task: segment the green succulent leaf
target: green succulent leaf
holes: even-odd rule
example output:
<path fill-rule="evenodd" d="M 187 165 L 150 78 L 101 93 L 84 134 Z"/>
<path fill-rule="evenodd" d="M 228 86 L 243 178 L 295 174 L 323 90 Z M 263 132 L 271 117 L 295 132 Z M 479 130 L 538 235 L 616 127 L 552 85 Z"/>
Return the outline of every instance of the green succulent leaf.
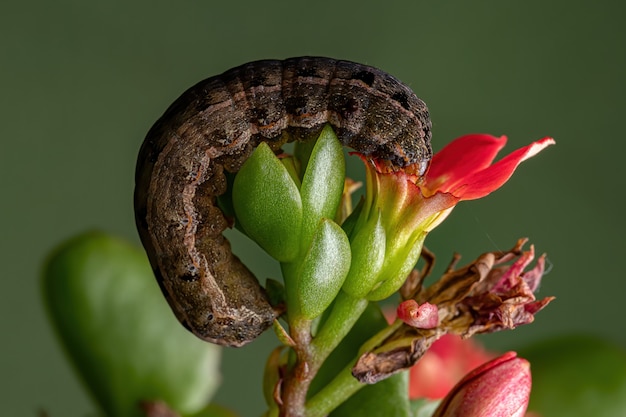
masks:
<path fill-rule="evenodd" d="M 298 165 L 300 174 L 300 180 L 302 180 L 307 165 L 311 156 L 312 151 L 316 144 L 316 141 L 308 140 L 310 141 L 295 141 L 294 146 L 293 155 L 295 160 L 298 161 Z"/>
<path fill-rule="evenodd" d="M 302 242 L 306 245 L 309 241 L 320 220 L 324 218 L 334 219 L 342 196 L 345 178 L 345 162 L 342 146 L 331 127 L 327 125 L 322 131 L 314 146 L 307 164 L 302 183 L 301 193 L 303 208 L 303 223 Z"/>
<path fill-rule="evenodd" d="M 298 187 L 287 169 L 275 155 L 267 144 L 261 143 L 243 165 L 235 178 L 232 193 L 234 209 L 238 220 L 249 237 L 274 258 L 282 262 L 287 262 L 293 259 L 298 253 L 301 239 L 302 203 Z"/>
<path fill-rule="evenodd" d="M 350 246 L 347 237 L 341 228 L 331 220 L 323 219 L 319 224 L 315 232 L 309 249 L 300 267 L 299 280 L 297 285 L 300 304 L 300 310 L 303 316 L 308 319 L 313 319 L 319 316 L 333 301 L 343 284 L 350 267 L 351 259 Z"/>
<path fill-rule="evenodd" d="M 202 341 L 186 331 L 174 317 L 157 284 L 144 252 L 122 241 L 99 232 L 92 232 L 73 238 L 56 249 L 47 260 L 43 275 L 43 296 L 53 325 L 71 361 L 93 397 L 106 415 L 118 417 L 141 417 L 138 405 L 140 401 L 164 401 L 171 408 L 182 414 L 193 414 L 206 406 L 219 381 L 220 348 Z"/>
<path fill-rule="evenodd" d="M 343 287 L 344 291 L 354 297 L 359 298 L 364 298 L 374 287 L 378 279 L 385 260 L 386 238 L 386 233 L 381 223 L 380 212 L 378 212 L 378 216 L 367 223 L 362 228 L 358 229 L 351 243 L 352 253 L 352 261 L 350 270 Z"/>
<path fill-rule="evenodd" d="M 295 157 L 290 156 L 279 159 L 287 171 L 298 188 L 302 187 L 301 186 L 301 179 L 299 175 L 300 170 L 299 166 L 299 162 Z"/>
<path fill-rule="evenodd" d="M 350 417 L 354 416 L 365 417 L 376 417 L 380 416 L 391 417 L 409 417 L 412 415 L 410 410 L 407 392 L 408 392 L 408 374 L 404 372 L 386 379 L 373 385 L 366 386 L 357 392 L 349 399 L 330 414 L 330 417 Z"/>

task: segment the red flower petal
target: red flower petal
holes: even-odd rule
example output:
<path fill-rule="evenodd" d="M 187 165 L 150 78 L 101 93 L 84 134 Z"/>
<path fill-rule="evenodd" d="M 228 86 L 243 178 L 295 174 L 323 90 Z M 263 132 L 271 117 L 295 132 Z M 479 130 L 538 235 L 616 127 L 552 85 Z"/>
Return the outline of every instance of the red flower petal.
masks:
<path fill-rule="evenodd" d="M 469 175 L 477 171 L 479 171 L 489 166 L 495 158 L 500 150 L 505 146 L 507 140 L 505 135 L 499 138 L 490 135 L 482 134 L 473 134 L 463 136 L 451 142 L 434 155 L 427 175 L 427 181 L 434 180 L 445 177 L 445 184 L 453 185 L 462 180 Z M 450 188 L 440 191 L 445 192 Z"/>
<path fill-rule="evenodd" d="M 556 142 L 551 138 L 545 138 L 513 152 L 494 164 L 490 165 L 498 152 L 506 144 L 506 137 L 497 138 L 489 135 L 468 135 L 455 140 L 435 155 L 423 187 L 428 190 L 428 195 L 436 192 L 450 193 L 462 200 L 469 200 L 481 198 L 501 187 L 511 176 L 520 163 L 536 154 L 546 147 Z"/>
<path fill-rule="evenodd" d="M 453 193 L 463 200 L 469 200 L 481 198 L 501 187 L 510 178 L 517 167 L 520 163 L 533 156 L 548 146 L 555 143 L 554 139 L 550 138 L 546 138 L 519 149 L 508 155 L 499 161 L 483 170 L 475 173 L 464 179 L 466 184 Z"/>

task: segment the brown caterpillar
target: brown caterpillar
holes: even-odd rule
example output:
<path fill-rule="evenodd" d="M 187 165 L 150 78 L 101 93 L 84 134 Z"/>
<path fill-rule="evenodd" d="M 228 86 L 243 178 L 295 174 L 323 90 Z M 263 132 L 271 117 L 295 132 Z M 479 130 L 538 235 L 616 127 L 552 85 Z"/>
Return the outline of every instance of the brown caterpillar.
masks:
<path fill-rule="evenodd" d="M 138 155 L 134 201 L 137 227 L 157 279 L 172 309 L 182 324 L 202 339 L 223 345 L 240 346 L 252 340 L 271 325 L 277 314 L 254 276 L 231 251 L 230 244 L 221 234 L 230 223 L 216 204 L 216 198 L 227 190 L 225 171 L 236 173 L 260 141 L 267 142 L 276 152 L 285 142 L 314 140 L 327 122 L 331 125 L 343 144 L 367 155 L 387 161 L 391 167 L 409 167 L 422 176 L 431 158 L 431 123 L 426 105 L 408 87 L 392 76 L 375 68 L 351 62 L 318 57 L 302 57 L 283 60 L 267 60 L 248 63 L 200 82 L 182 94 L 148 132 Z"/>

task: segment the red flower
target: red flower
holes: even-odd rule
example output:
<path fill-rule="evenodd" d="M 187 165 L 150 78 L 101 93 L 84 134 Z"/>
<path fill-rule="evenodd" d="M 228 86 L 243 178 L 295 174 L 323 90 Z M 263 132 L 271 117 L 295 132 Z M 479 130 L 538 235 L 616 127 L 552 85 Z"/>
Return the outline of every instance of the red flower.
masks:
<path fill-rule="evenodd" d="M 555 142 L 552 138 L 545 138 L 517 150 L 495 163 L 493 160 L 506 143 L 506 137 L 497 137 L 481 134 L 462 136 L 452 142 L 435 155 L 426 174 L 422 178 L 412 174 L 414 167 L 407 167 L 403 170 L 392 171 L 384 161 L 373 160 L 361 155 L 367 167 L 367 190 L 364 202 L 359 208 L 358 217 L 349 235 L 351 242 L 365 239 L 357 236 L 361 230 L 363 235 L 370 236 L 376 230 L 385 248 L 380 267 L 370 273 L 365 281 L 362 276 L 347 279 L 344 290 L 357 296 L 375 300 L 383 299 L 397 291 L 417 261 L 426 235 L 445 219 L 458 202 L 480 198 L 499 188 L 509 179 L 519 164 Z M 371 247 L 352 245 L 353 258 L 366 259 L 372 251 Z"/>
<path fill-rule="evenodd" d="M 548 146 L 555 144 L 554 139 L 547 137 L 516 150 L 495 163 L 493 162 L 498 153 L 506 144 L 507 136 L 496 137 L 484 134 L 469 134 L 454 140 L 434 155 L 427 173 L 422 178 L 402 171 L 391 173 L 388 167 L 377 161 L 373 161 L 379 175 L 396 177 L 396 181 L 405 180 L 409 189 L 405 192 L 414 199 L 422 199 L 421 204 L 415 204 L 419 209 L 420 218 L 435 216 L 430 219 L 432 223 L 427 227 L 427 231 L 431 230 L 445 219 L 455 205 L 461 201 L 481 198 L 500 188 L 512 175 L 520 163 L 534 156 Z M 411 194 L 418 194 L 418 197 Z"/>

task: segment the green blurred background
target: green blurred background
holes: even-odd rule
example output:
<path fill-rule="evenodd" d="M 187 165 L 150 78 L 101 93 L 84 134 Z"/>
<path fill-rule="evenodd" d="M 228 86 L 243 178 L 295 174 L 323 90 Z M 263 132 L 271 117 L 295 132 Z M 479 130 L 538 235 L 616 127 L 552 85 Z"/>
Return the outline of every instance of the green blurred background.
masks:
<path fill-rule="evenodd" d="M 378 66 L 409 84 L 429 105 L 433 121 L 435 150 L 461 134 L 476 132 L 509 135 L 510 150 L 550 134 L 559 144 L 524 164 L 505 187 L 482 201 L 462 203 L 447 221 L 428 238 L 427 245 L 438 254 L 441 267 L 456 250 L 468 259 L 482 252 L 510 248 L 519 236 L 529 236 L 539 252 L 548 252 L 551 267 L 539 295 L 557 295 L 557 300 L 538 316 L 534 325 L 482 338 L 493 349 L 515 349 L 542 338 L 576 331 L 600 335 L 625 346 L 623 261 L 626 251 L 622 233 L 626 232 L 621 196 L 625 183 L 625 144 L 623 122 L 626 112 L 626 39 L 624 6 L 618 1 L 415 1 L 408 2 L 340 1 L 104 2 L 42 1 L 4 2 L 0 6 L 0 165 L 3 195 L 1 206 L 1 273 L 0 414 L 8 416 L 32 416 L 43 407 L 53 416 L 94 416 L 92 405 L 73 375 L 51 331 L 41 304 L 38 275 L 47 252 L 62 240 L 87 229 L 98 228 L 138 242 L 133 222 L 132 195 L 135 157 L 146 131 L 175 97 L 198 80 L 251 60 L 319 54 Z M 224 382 L 215 399 L 247 415 L 259 415 L 262 361 L 276 341 L 265 334 L 258 343 L 224 352 Z M 266 265 L 253 245 L 235 236 L 235 249 L 261 277 L 278 275 L 277 267 Z M 361 176 L 356 163 L 352 175 Z"/>

